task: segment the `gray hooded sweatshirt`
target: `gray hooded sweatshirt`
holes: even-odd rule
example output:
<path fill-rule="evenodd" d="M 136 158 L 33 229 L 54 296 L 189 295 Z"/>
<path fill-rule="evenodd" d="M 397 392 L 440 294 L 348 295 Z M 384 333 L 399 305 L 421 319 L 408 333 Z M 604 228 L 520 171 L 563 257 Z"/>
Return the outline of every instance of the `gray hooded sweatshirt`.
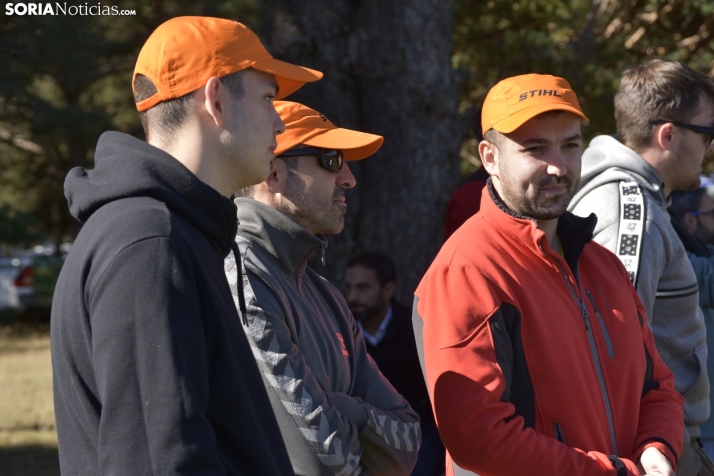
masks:
<path fill-rule="evenodd" d="M 634 151 L 610 136 L 597 136 L 584 152 L 580 189 L 569 204 L 569 211 L 584 217 L 594 212 L 599 219 L 593 235 L 595 240 L 615 253 L 619 226 L 619 181 L 637 181 L 644 191 L 645 209 L 645 223 L 636 288 L 647 313 L 647 319 L 654 335 L 657 347 L 663 359 L 675 376 L 675 388 L 684 397 L 684 421 L 688 434 L 684 438 L 685 450 L 690 437 L 699 437 L 699 425 L 709 418 L 709 384 L 706 367 L 707 357 L 706 334 L 704 319 L 698 304 L 698 289 L 697 280 L 683 245 L 671 224 L 667 211 L 668 199 L 665 195 L 664 185 L 656 170 Z"/>
<path fill-rule="evenodd" d="M 255 200 L 238 197 L 235 201 L 238 209 L 239 229 L 236 239 L 243 261 L 243 286 L 247 311 L 242 318 L 245 331 L 260 369 L 296 475 L 408 475 L 416 462 L 421 436 L 418 416 L 407 402 L 383 376 L 367 353 L 363 337 L 343 297 L 335 287 L 307 266 L 307 260 L 313 253 L 326 247 L 326 239 L 315 236 L 281 213 Z M 225 268 L 237 307 L 239 303 L 237 289 L 237 268 L 232 254 L 226 261 Z"/>

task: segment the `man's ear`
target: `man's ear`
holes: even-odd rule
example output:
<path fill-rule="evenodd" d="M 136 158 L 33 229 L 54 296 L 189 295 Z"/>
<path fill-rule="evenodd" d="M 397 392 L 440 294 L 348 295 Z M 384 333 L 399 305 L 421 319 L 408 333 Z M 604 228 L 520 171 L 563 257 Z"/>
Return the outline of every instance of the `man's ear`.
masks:
<path fill-rule="evenodd" d="M 282 159 L 274 158 L 270 164 L 270 172 L 268 178 L 263 182 L 270 191 L 274 194 L 284 194 L 288 173 L 287 167 Z"/>
<path fill-rule="evenodd" d="M 660 149 L 669 151 L 673 151 L 674 132 L 675 126 L 671 123 L 665 123 L 660 126 L 655 128 L 652 140 L 652 145 Z"/>
<path fill-rule="evenodd" d="M 226 94 L 230 93 L 222 83 L 218 77 L 212 76 L 214 77 L 209 78 L 203 89 L 205 99 L 204 100 L 204 105 L 207 112 L 214 122 L 219 127 L 223 127 L 224 121 L 224 117 L 227 111 Z"/>
<path fill-rule="evenodd" d="M 383 296 L 384 296 L 386 301 L 391 301 L 391 300 L 394 295 L 396 287 L 396 283 L 394 281 L 390 281 L 390 282 L 385 283 L 382 289 Z"/>
<path fill-rule="evenodd" d="M 481 159 L 482 165 L 489 174 L 489 175 L 498 177 L 498 150 L 495 145 L 486 140 L 482 140 L 479 144 L 478 148 Z"/>
<path fill-rule="evenodd" d="M 682 225 L 690 234 L 694 234 L 697 229 L 697 217 L 690 212 L 685 212 L 682 218 Z"/>

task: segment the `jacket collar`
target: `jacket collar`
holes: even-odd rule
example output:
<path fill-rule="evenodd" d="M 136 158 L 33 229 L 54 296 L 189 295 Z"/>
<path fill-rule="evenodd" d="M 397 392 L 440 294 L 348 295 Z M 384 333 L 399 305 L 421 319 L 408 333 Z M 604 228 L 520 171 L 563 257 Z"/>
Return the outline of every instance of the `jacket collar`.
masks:
<path fill-rule="evenodd" d="M 316 250 L 327 248 L 327 238 L 319 237 L 311 233 L 280 212 L 258 201 L 248 198 L 236 198 L 237 214 L 239 223 L 238 230 L 238 235 L 246 238 L 258 245 L 274 258 L 280 270 L 294 279 L 299 279 L 304 273 L 308 259 Z"/>
<path fill-rule="evenodd" d="M 409 313 L 400 302 L 393 298 L 390 305 L 392 312 L 392 319 L 381 342 L 386 342 L 393 339 L 397 339 L 406 332 L 412 332 L 411 325 L 411 321 L 409 321 L 409 329 L 405 330 L 404 327 L 405 312 Z"/>
<path fill-rule="evenodd" d="M 538 227 L 535 219 L 517 213 L 509 208 L 502 200 L 493 186 L 491 178 L 487 182 L 488 194 L 482 194 L 481 207 L 482 213 L 493 223 L 507 234 L 534 251 L 548 250 L 552 252 L 545 233 Z M 577 268 L 577 262 L 586 244 L 592 240 L 593 234 L 597 221 L 595 214 L 591 214 L 587 217 L 580 217 L 566 211 L 559 219 L 556 231 L 561 243 L 566 261 L 574 273 Z"/>

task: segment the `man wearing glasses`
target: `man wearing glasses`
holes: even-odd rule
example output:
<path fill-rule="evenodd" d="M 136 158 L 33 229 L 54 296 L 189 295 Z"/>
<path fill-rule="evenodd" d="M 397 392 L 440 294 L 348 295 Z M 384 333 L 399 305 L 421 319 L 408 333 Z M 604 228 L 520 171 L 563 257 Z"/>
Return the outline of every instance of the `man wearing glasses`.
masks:
<path fill-rule="evenodd" d="M 594 239 L 614 252 L 624 264 L 640 296 L 660 354 L 675 376 L 675 387 L 684 397 L 684 448 L 677 466 L 677 475 L 713 474 L 711 462 L 701 449 L 699 426 L 709 418 L 709 383 L 706 370 L 707 352 L 705 324 L 698 302 L 697 280 L 682 243 L 672 226 L 666 208 L 670 193 L 675 190 L 692 190 L 699 186 L 699 177 L 706 154 L 713 149 L 714 99 L 714 82 L 705 75 L 677 62 L 654 60 L 625 71 L 615 98 L 615 118 L 622 143 L 609 136 L 597 136 L 583 154 L 583 169 L 580 189 L 568 206 L 573 213 L 584 216 L 594 212 L 598 218 Z"/>
<path fill-rule="evenodd" d="M 714 201 L 708 194 L 708 187 L 703 183 L 701 187 L 692 191 L 676 191 L 671 194 L 672 202 L 668 209 L 673 227 L 677 232 L 685 248 L 696 275 L 699 286 L 699 304 L 702 311 L 707 328 L 707 342 L 708 348 L 714 348 Z M 714 420 L 711 418 L 700 426 L 701 433 L 700 438 L 704 450 L 710 458 L 714 458 Z M 714 380 L 714 353 L 709 353 L 707 369 L 710 382 Z M 710 408 L 712 404 L 712 396 L 710 392 Z"/>
<path fill-rule="evenodd" d="M 346 162 L 366 158 L 378 150 L 383 140 L 380 136 L 338 128 L 323 115 L 301 104 L 275 101 L 276 108 L 287 129 L 280 135 L 269 177 L 263 182 L 235 193 L 239 226 L 236 239 L 243 262 L 239 269 L 231 255 L 226 261 L 226 273 L 240 311 L 243 326 L 259 366 L 296 475 L 409 474 L 417 459 L 421 436 L 418 416 L 382 375 L 366 351 L 364 340 L 341 293 L 333 286 L 307 266 L 308 257 L 320 251 L 324 265 L 327 238 L 323 235 L 338 234 L 344 227 L 345 191 L 357 183 Z"/>

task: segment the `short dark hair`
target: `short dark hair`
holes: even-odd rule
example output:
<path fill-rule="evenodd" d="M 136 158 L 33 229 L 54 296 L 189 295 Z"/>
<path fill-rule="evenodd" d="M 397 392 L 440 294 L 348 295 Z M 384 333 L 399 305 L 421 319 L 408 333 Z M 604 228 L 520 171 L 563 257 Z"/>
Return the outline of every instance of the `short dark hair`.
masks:
<path fill-rule="evenodd" d="M 368 251 L 357 254 L 348 261 L 347 266 L 348 269 L 357 265 L 361 265 L 367 268 L 374 270 L 378 280 L 382 286 L 390 282 L 396 282 L 396 269 L 394 261 L 387 255 L 381 252 Z"/>
<path fill-rule="evenodd" d="M 184 122 L 188 114 L 193 92 L 180 97 L 163 101 L 145 111 L 139 112 L 139 117 L 147 139 L 153 134 L 161 134 L 169 137 L 177 131 Z M 133 86 L 135 103 L 149 98 L 158 92 L 154 84 L 146 75 L 137 74 Z M 221 77 L 221 81 L 236 99 L 241 99 L 244 93 L 243 77 L 247 69 Z"/>
<path fill-rule="evenodd" d="M 484 133 L 484 139 L 493 145 L 497 150 L 501 150 L 503 142 L 503 135 L 499 132 L 494 129 L 490 129 Z"/>
<path fill-rule="evenodd" d="M 645 63 L 628 68 L 624 73 L 614 101 L 617 129 L 623 143 L 637 152 L 641 152 L 649 146 L 655 126 L 650 123 L 654 120 L 661 119 L 686 122 L 690 118 L 700 112 L 700 102 L 704 97 L 714 104 L 714 81 L 703 73 L 694 70 L 680 62 L 655 59 Z"/>
<path fill-rule="evenodd" d="M 672 201 L 668 211 L 673 221 L 681 223 L 684 216 L 687 212 L 698 211 L 701 206 L 702 199 L 706 192 L 706 188 L 701 187 L 697 189 L 688 191 L 682 190 L 675 190 L 670 194 Z"/>

